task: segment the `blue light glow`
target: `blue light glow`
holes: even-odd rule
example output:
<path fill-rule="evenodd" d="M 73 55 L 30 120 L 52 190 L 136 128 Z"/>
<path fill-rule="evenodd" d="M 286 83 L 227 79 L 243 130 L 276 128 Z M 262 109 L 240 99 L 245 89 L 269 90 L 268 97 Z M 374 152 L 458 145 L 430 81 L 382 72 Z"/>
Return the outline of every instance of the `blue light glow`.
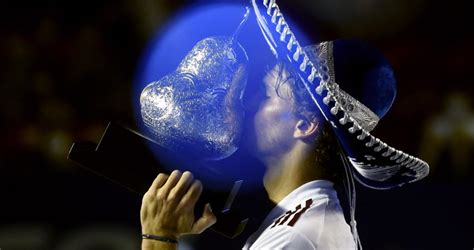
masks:
<path fill-rule="evenodd" d="M 151 82 L 156 81 L 177 68 L 179 64 L 196 43 L 207 37 L 216 36 L 232 36 L 240 23 L 246 10 L 247 5 L 234 3 L 218 3 L 220 4 L 199 5 L 188 8 L 182 10 L 167 22 L 153 37 L 144 52 L 138 66 L 133 91 L 133 104 L 138 127 L 142 133 L 148 134 L 141 119 L 139 97 L 143 88 Z M 255 19 L 254 15 L 252 10 L 248 22 L 244 25 L 237 39 L 246 51 L 251 65 L 250 70 L 265 70 L 264 66 L 260 65 L 265 55 L 272 54 L 263 37 Z M 235 155 L 221 162 L 205 163 L 232 179 L 239 178 L 248 179 L 247 183 L 260 184 L 262 172 L 258 164 L 248 157 L 243 155 L 238 151 Z M 298 37 L 303 37 L 301 41 L 307 41 L 295 25 L 291 25 Z M 212 174 L 200 173 L 200 176 L 214 178 Z M 202 168 L 189 169 L 195 172 L 202 172 Z M 248 85 L 262 84 L 262 82 L 248 82 Z M 181 160 L 187 160 L 180 154 Z M 170 163 L 172 169 L 176 164 Z M 209 180 L 214 182 L 217 180 Z"/>

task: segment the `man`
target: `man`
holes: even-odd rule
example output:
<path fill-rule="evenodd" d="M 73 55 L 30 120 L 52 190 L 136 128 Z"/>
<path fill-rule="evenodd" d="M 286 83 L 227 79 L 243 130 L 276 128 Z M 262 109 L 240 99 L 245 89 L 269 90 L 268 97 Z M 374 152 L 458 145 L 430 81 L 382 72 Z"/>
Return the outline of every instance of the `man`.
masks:
<path fill-rule="evenodd" d="M 344 177 L 344 170 L 340 158 L 339 144 L 330 126 L 301 86 L 302 84 L 291 65 L 282 61 L 267 63 L 267 70 L 251 79 L 246 93 L 251 93 L 246 102 L 247 125 L 244 134 L 244 148 L 264 164 L 266 171 L 263 182 L 269 198 L 276 206 L 269 214 L 260 227 L 248 240 L 244 248 L 257 249 L 264 248 L 268 249 L 279 248 L 302 249 L 354 249 L 356 245 L 350 228 L 346 222 L 333 183 L 341 185 Z M 169 176 L 161 174 L 157 177 L 144 197 L 141 211 L 142 233 L 164 237 L 157 240 L 143 239 L 143 249 L 175 249 L 177 239 L 183 234 L 200 233 L 217 221 L 208 203 L 199 219 L 194 217 L 194 207 L 202 189 L 202 184 L 188 172 L 175 171 Z"/>
<path fill-rule="evenodd" d="M 354 248 L 354 243 L 349 226 L 345 222 L 339 202 L 331 180 L 337 177 L 337 171 L 331 171 L 329 165 L 336 153 L 337 145 L 331 131 L 323 117 L 317 115 L 315 105 L 308 101 L 302 92 L 298 94 L 290 88 L 296 80 L 286 64 L 280 62 L 267 72 L 260 87 L 250 99 L 246 110 L 251 118 L 246 133 L 249 140 L 246 144 L 247 150 L 263 163 L 267 169 L 264 179 L 264 185 L 272 202 L 278 205 L 269 215 L 258 232 L 251 237 L 245 247 L 261 248 L 288 247 L 299 249 L 313 248 L 316 243 L 307 240 L 311 239 L 322 238 L 318 246 L 325 247 Z M 180 235 L 188 233 L 200 233 L 216 221 L 208 204 L 201 218 L 195 220 L 193 213 L 194 206 L 202 189 L 201 183 L 193 178 L 192 173 L 175 171 L 169 177 L 160 173 L 144 197 L 142 208 L 142 232 L 177 239 Z M 173 247 L 173 243 L 143 240 L 144 246 Z M 333 229 L 318 231 L 314 230 L 323 226 L 314 226 L 322 222 Z M 268 229 L 257 239 L 263 229 Z M 291 240 L 280 237 L 282 236 L 291 237 Z M 299 105 L 306 102 L 306 107 Z M 279 217 L 278 221 L 272 222 Z"/>
<path fill-rule="evenodd" d="M 263 77 L 251 78 L 249 85 L 258 88 L 245 91 L 251 94 L 246 103 L 247 125 L 244 134 L 244 147 L 265 165 L 266 170 L 263 182 L 269 198 L 276 205 L 259 228 L 246 242 L 244 249 L 277 248 L 302 249 L 354 249 L 359 243 L 353 213 L 355 200 L 349 200 L 351 226 L 347 225 L 334 186 L 346 180 L 344 184 L 349 187 L 353 185 L 352 175 L 363 185 L 376 189 L 389 188 L 418 180 L 427 175 L 427 163 L 388 146 L 368 133 L 391 106 L 395 95 L 395 83 L 392 70 L 380 53 L 362 42 L 349 40 L 337 40 L 305 48 L 306 52 L 315 65 L 320 59 L 322 71 L 327 72 L 329 84 L 339 84 L 333 93 L 327 93 L 335 96 L 337 102 L 321 101 L 325 106 L 333 105 L 330 113 L 318 107 L 305 91 L 298 71 L 290 63 L 282 61 L 267 63 L 269 70 L 263 72 Z M 142 232 L 144 236 L 143 249 L 176 249 L 178 237 L 185 234 L 200 233 L 212 225 L 216 220 L 209 205 L 205 207 L 203 214 L 198 218 L 194 218 L 194 207 L 202 189 L 202 184 L 188 172 L 174 171 L 170 176 L 159 174 L 144 197 L 141 212 Z M 336 120 L 347 127 L 335 125 L 331 116 L 342 115 L 332 110 L 339 104 L 346 112 Z M 356 121 L 364 129 L 359 133 L 354 133 Z M 343 121 L 346 116 L 350 116 L 352 124 Z M 352 192 L 349 188 L 347 196 L 352 199 Z"/>
<path fill-rule="evenodd" d="M 264 185 L 271 201 L 277 205 L 269 214 L 257 232 L 249 238 L 244 248 L 261 249 L 285 248 L 296 249 L 351 249 L 355 248 L 354 242 L 350 228 L 346 223 L 336 192 L 333 187 L 334 182 L 342 184 L 343 171 L 338 154 L 338 145 L 330 128 L 315 106 L 301 88 L 297 88 L 300 83 L 298 77 L 294 74 L 290 65 L 279 61 L 263 78 L 263 84 L 262 93 L 257 93 L 249 105 L 255 113 L 249 112 L 253 118 L 247 130 L 250 134 L 249 152 L 262 162 L 267 170 L 264 177 Z"/>

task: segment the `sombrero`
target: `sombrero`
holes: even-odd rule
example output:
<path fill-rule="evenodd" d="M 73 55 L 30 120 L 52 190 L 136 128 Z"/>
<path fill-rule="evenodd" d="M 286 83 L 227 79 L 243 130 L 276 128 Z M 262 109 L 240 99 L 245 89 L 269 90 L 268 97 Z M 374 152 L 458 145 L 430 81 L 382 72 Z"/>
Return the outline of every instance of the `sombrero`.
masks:
<path fill-rule="evenodd" d="M 392 104 L 396 91 L 396 84 L 392 69 L 381 53 L 364 42 L 355 40 L 338 40 L 326 42 L 302 48 L 274 0 L 251 0 L 261 30 L 270 48 L 277 57 L 284 58 L 294 65 L 299 76 L 306 90 L 327 121 L 331 124 L 348 160 L 353 168 L 353 175 L 362 185 L 375 189 L 387 189 L 404 185 L 421 179 L 429 174 L 429 165 L 420 159 L 395 149 L 369 133 L 389 109 Z"/>

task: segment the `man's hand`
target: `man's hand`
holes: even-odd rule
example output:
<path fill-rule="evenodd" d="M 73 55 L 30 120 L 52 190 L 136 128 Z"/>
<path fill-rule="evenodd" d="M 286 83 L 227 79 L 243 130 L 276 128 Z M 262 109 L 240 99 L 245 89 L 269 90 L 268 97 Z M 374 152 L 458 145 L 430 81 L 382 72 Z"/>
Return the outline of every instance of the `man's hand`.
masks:
<path fill-rule="evenodd" d="M 185 234 L 199 234 L 216 222 L 216 218 L 212 212 L 209 204 L 206 204 L 203 214 L 200 218 L 196 220 L 194 214 L 194 207 L 202 191 L 202 183 L 198 180 L 194 180 L 193 175 L 189 172 L 182 173 L 176 170 L 169 175 L 159 174 L 143 197 L 141 209 L 141 217 L 142 233 L 168 237 L 176 239 Z"/>

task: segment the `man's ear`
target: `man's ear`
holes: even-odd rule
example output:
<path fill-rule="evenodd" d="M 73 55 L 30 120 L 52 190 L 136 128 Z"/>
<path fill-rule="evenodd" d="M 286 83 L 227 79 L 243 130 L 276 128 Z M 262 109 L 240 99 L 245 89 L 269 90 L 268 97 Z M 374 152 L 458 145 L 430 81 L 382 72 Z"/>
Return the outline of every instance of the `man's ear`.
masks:
<path fill-rule="evenodd" d="M 310 121 L 306 119 L 303 118 L 298 120 L 295 126 L 294 137 L 294 138 L 299 139 L 311 139 L 316 137 L 317 135 L 318 130 L 319 126 L 319 121 L 317 120 Z"/>

